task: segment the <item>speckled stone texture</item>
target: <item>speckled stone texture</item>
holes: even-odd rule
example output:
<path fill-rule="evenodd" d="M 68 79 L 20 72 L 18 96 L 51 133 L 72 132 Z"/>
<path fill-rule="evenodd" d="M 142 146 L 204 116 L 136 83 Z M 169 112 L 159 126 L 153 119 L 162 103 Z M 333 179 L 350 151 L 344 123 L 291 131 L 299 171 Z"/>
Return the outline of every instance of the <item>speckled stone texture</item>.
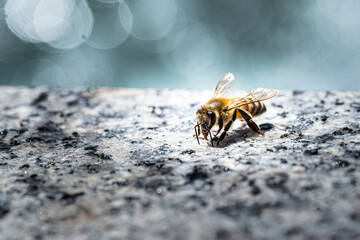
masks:
<path fill-rule="evenodd" d="M 195 114 L 198 107 L 206 102 L 213 95 L 211 91 L 110 89 L 72 90 L 39 89 L 0 87 L 0 239 L 237 239 L 360 239 L 360 92 L 317 92 L 283 91 L 276 98 L 266 101 L 268 111 L 254 120 L 262 127 L 265 137 L 259 136 L 240 123 L 235 124 L 219 147 L 213 147 L 201 137 L 199 146 L 194 136 Z M 242 96 L 246 92 L 235 92 L 235 96 Z"/>

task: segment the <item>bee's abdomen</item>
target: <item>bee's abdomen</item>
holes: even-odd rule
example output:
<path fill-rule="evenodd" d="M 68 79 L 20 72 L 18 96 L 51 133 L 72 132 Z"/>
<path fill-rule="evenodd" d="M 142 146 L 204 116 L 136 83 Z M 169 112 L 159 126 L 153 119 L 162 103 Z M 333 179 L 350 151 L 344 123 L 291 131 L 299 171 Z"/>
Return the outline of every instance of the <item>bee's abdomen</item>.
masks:
<path fill-rule="evenodd" d="M 244 109 L 248 111 L 252 116 L 256 116 L 260 115 L 266 111 L 266 107 L 262 102 L 256 101 L 257 102 L 246 104 L 248 105 L 244 105 Z M 246 100 L 250 102 L 252 100 Z"/>

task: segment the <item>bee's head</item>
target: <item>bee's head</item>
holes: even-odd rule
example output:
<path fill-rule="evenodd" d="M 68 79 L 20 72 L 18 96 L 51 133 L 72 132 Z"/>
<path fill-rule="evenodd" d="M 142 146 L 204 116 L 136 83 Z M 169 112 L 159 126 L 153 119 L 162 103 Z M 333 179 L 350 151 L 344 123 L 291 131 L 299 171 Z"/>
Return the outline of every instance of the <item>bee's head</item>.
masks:
<path fill-rule="evenodd" d="M 197 111 L 196 115 L 197 125 L 195 126 L 195 132 L 198 140 L 198 134 L 200 134 L 200 129 L 202 130 L 202 134 L 203 134 L 206 140 L 207 140 L 207 135 L 210 134 L 210 138 L 212 138 L 211 135 L 210 129 L 212 128 L 216 121 L 216 117 L 215 113 L 206 109 L 204 108 L 206 107 L 202 107 Z M 198 129 L 197 131 L 196 129 L 197 127 Z"/>
<path fill-rule="evenodd" d="M 203 107 L 197 111 L 196 116 L 197 121 L 198 125 L 200 125 L 202 130 L 208 131 L 212 128 L 215 123 L 216 119 L 215 113 L 206 109 Z"/>

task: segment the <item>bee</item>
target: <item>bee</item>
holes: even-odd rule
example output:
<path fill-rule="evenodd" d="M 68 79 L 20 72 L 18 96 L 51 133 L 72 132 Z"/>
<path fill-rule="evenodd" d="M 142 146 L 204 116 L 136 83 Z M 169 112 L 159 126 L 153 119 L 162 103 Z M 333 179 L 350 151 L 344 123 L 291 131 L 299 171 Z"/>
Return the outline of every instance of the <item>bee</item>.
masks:
<path fill-rule="evenodd" d="M 275 89 L 258 88 L 245 96 L 237 98 L 226 98 L 225 95 L 229 90 L 231 85 L 230 83 L 234 80 L 234 76 L 232 73 L 228 73 L 221 78 L 218 82 L 212 99 L 210 100 L 196 112 L 196 117 L 197 123 L 194 128 L 195 130 L 195 135 L 199 144 L 200 144 L 199 137 L 202 133 L 206 141 L 209 141 L 207 137 L 210 136 L 210 141 L 213 147 L 215 141 L 217 146 L 225 137 L 235 120 L 239 119 L 241 121 L 246 122 L 251 130 L 261 135 L 265 135 L 260 131 L 260 127 L 253 121 L 253 117 L 259 116 L 266 111 L 266 108 L 262 101 L 275 97 L 279 91 Z M 211 129 L 215 126 L 219 126 L 216 134 L 212 138 Z"/>

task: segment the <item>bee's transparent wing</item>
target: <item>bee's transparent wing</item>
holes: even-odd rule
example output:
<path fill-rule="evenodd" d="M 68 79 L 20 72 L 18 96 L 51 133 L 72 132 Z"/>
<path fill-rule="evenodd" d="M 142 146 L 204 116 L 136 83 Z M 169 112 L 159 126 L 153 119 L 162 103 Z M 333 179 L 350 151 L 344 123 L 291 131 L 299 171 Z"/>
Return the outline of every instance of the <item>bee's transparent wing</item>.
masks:
<path fill-rule="evenodd" d="M 216 98 L 224 96 L 229 92 L 229 90 L 233 85 L 234 84 L 229 84 L 234 80 L 234 76 L 232 73 L 228 73 L 222 77 L 219 81 L 215 89 L 215 91 L 213 97 L 214 98 Z"/>
<path fill-rule="evenodd" d="M 277 94 L 278 96 L 279 91 L 275 89 L 259 88 L 256 89 L 244 97 L 240 98 L 234 98 L 232 103 L 230 104 L 229 109 L 239 108 L 241 106 L 253 103 L 258 101 L 262 101 L 275 97 Z"/>
<path fill-rule="evenodd" d="M 255 100 L 256 101 L 263 101 L 274 97 L 278 95 L 279 91 L 276 89 L 261 88 L 257 88 L 246 96 L 243 98 L 251 98 Z"/>

